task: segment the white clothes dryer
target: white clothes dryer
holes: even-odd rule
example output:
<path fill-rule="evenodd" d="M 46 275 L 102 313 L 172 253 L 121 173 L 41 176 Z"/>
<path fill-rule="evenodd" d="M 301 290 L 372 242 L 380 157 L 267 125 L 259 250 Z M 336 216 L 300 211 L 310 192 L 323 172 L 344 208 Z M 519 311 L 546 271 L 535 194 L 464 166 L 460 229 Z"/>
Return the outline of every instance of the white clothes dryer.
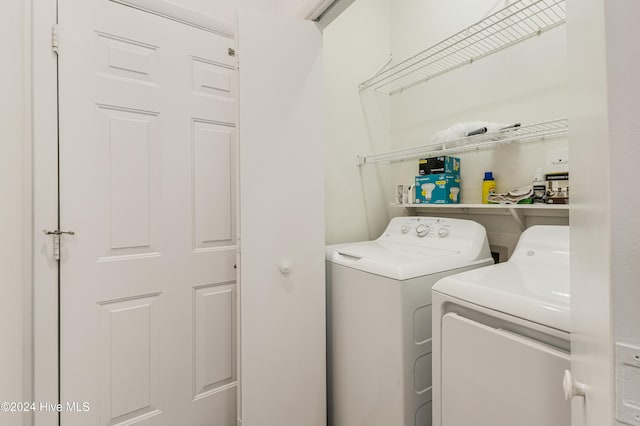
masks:
<path fill-rule="evenodd" d="M 571 422 L 571 405 L 564 399 L 562 383 L 564 371 L 570 369 L 569 226 L 532 226 L 523 233 L 511 258 L 507 262 L 443 278 L 433 288 L 433 384 L 433 425 L 438 426 L 569 426 Z"/>
<path fill-rule="evenodd" d="M 431 288 L 436 281 L 448 275 L 488 265 L 493 263 L 484 227 L 473 221 L 443 218 L 417 217 L 398 217 L 391 220 L 385 231 L 377 240 L 328 246 L 326 250 L 327 290 L 328 424 L 332 426 L 422 426 L 431 424 L 432 345 L 431 340 Z"/>

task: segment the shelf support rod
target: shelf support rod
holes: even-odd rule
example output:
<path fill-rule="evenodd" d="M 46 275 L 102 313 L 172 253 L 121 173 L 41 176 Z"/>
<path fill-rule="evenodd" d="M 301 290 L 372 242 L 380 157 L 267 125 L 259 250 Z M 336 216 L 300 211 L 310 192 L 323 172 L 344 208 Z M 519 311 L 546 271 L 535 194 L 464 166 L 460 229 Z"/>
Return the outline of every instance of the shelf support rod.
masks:
<path fill-rule="evenodd" d="M 508 209 L 522 232 L 526 229 L 525 223 L 524 212 L 521 210 L 516 208 L 510 207 Z"/>
<path fill-rule="evenodd" d="M 386 67 L 390 64 L 393 58 L 392 52 L 391 54 L 390 52 L 387 58 L 383 64 L 377 69 L 377 71 L 364 81 L 360 86 L 363 86 L 367 82 L 375 78 L 380 74 L 381 74 Z"/>

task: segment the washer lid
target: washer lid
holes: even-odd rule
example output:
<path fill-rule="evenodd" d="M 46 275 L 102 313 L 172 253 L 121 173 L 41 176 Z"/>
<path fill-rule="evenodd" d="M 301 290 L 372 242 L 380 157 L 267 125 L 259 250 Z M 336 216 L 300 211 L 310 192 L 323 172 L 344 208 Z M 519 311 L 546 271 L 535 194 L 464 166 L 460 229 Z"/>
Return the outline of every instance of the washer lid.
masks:
<path fill-rule="evenodd" d="M 508 262 L 453 275 L 442 279 L 433 287 L 434 291 L 482 306 L 564 331 L 570 332 L 570 296 L 568 234 L 568 227 L 555 227 L 543 226 L 530 228 L 522 235 L 516 250 Z"/>
<path fill-rule="evenodd" d="M 426 247 L 393 243 L 387 243 L 375 241 L 368 242 L 349 244 L 339 247 L 336 250 L 339 254 L 351 257 L 361 258 L 365 258 L 373 261 L 399 265 L 404 265 L 436 257 L 457 254 L 459 253 L 453 250 L 437 249 Z"/>
<path fill-rule="evenodd" d="M 484 227 L 474 221 L 448 218 L 422 217 L 394 217 L 389 223 L 382 235 L 377 240 L 326 246 L 326 261 L 398 280 L 404 280 L 474 265 L 483 265 L 493 263 Z"/>
<path fill-rule="evenodd" d="M 331 262 L 370 273 L 398 280 L 404 280 L 467 266 L 473 264 L 487 262 L 487 259 L 476 260 L 470 259 L 462 253 L 454 250 L 440 249 L 404 244 L 374 241 L 328 246 L 326 250 L 326 259 Z"/>

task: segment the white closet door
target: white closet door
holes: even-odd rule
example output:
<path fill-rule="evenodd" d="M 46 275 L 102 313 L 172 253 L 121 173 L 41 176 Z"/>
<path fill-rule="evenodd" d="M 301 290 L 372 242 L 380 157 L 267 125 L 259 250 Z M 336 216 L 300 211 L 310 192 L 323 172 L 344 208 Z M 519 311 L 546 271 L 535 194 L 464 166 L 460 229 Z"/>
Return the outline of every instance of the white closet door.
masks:
<path fill-rule="evenodd" d="M 236 59 L 228 54 L 235 41 L 180 22 L 106 0 L 59 0 L 60 40 L 59 72 L 60 96 L 60 219 L 63 229 L 76 231 L 74 236 L 64 236 L 61 267 L 60 350 L 61 425 L 68 426 L 104 425 L 187 426 L 204 425 L 231 426 L 236 422 L 236 355 L 235 186 Z"/>
<path fill-rule="evenodd" d="M 323 153 L 322 50 L 321 33 L 313 22 L 242 11 L 239 16 L 240 141 L 241 257 L 241 417 L 244 426 L 318 426 L 326 424 L 325 365 L 324 201 Z"/>

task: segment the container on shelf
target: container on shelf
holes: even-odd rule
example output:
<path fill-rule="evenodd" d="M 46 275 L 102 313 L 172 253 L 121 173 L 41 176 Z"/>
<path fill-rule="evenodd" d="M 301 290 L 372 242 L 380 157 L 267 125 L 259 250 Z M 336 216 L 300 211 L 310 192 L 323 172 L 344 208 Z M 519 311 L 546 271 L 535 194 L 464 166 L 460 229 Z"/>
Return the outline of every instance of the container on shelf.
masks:
<path fill-rule="evenodd" d="M 496 183 L 494 178 L 492 172 L 485 172 L 483 181 L 482 186 L 482 204 L 489 204 L 487 197 L 490 193 L 495 193 L 496 187 Z"/>
<path fill-rule="evenodd" d="M 421 204 L 457 204 L 461 201 L 459 195 L 460 189 L 460 174 L 430 174 L 415 177 L 416 199 L 416 203 Z"/>

